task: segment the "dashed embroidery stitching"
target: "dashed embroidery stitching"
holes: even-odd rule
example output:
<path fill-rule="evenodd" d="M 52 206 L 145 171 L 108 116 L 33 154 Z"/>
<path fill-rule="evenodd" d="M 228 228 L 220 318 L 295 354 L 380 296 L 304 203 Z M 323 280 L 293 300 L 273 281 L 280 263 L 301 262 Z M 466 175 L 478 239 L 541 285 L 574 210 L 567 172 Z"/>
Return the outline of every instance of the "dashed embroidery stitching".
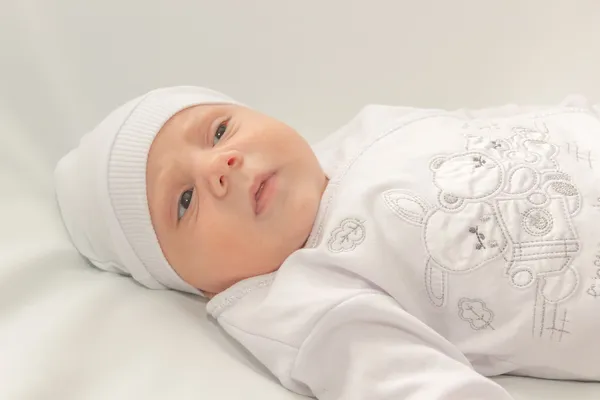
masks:
<path fill-rule="evenodd" d="M 425 269 L 424 280 L 428 297 L 436 308 L 445 305 L 448 286 L 448 274 L 472 271 L 499 257 L 503 258 L 508 282 L 517 289 L 530 288 L 537 281 L 536 291 L 547 303 L 560 303 L 569 298 L 579 285 L 579 279 L 571 263 L 580 250 L 579 240 L 571 220 L 581 207 L 580 193 L 568 175 L 560 171 L 555 158 L 558 153 L 558 147 L 547 142 L 549 128 L 536 120 L 535 127 L 517 126 L 510 128 L 513 136 L 506 139 L 467 135 L 467 152 L 433 157 L 430 162 L 433 184 L 439 189 L 436 206 L 430 206 L 415 193 L 402 191 L 402 201 L 385 203 L 398 217 L 411 224 L 423 227 L 423 243 L 429 258 Z"/>
<path fill-rule="evenodd" d="M 438 308 L 442 307 L 446 304 L 447 292 L 447 273 L 439 269 L 432 266 L 433 260 L 429 258 L 424 273 L 424 278 L 426 291 L 431 304 Z M 433 283 L 434 279 L 439 282 Z"/>
<path fill-rule="evenodd" d="M 534 189 L 539 183 L 540 179 L 538 173 L 531 168 L 526 166 L 519 166 L 508 172 L 508 184 L 506 190 L 509 193 L 515 195 L 522 195 Z"/>
<path fill-rule="evenodd" d="M 514 269 L 512 272 L 510 277 L 513 285 L 518 288 L 523 289 L 529 287 L 535 281 L 533 272 L 527 266 L 522 268 Z"/>
<path fill-rule="evenodd" d="M 522 221 L 522 225 L 525 230 L 530 234 L 536 236 L 544 236 L 552 230 L 553 224 L 553 217 L 547 210 L 543 209 L 532 208 L 528 210 L 523 213 Z"/>
<path fill-rule="evenodd" d="M 342 221 L 336 229 L 332 231 L 328 244 L 328 248 L 333 252 L 338 252 L 351 251 L 364 241 L 366 234 L 365 228 L 363 224 L 360 220 L 353 218 L 347 218 Z"/>
<path fill-rule="evenodd" d="M 458 303 L 458 313 L 460 318 L 464 321 L 468 322 L 470 326 L 474 330 L 480 330 L 488 328 L 495 330 L 491 324 L 494 318 L 494 314 L 486 305 L 484 301 L 477 299 L 461 298 Z"/>
<path fill-rule="evenodd" d="M 502 187 L 504 183 L 504 172 L 500 164 L 495 160 L 479 152 L 469 152 L 450 156 L 446 158 L 439 157 L 433 160 L 431 164 L 431 168 L 434 174 L 433 182 L 441 191 L 440 198 L 444 198 L 449 194 L 453 204 L 459 199 L 470 200 L 482 200 L 496 194 Z M 455 178 L 458 171 L 466 175 L 476 173 L 480 179 L 477 186 L 471 186 L 467 187 L 460 185 L 456 185 Z"/>
<path fill-rule="evenodd" d="M 274 276 L 270 274 L 270 276 L 257 282 L 251 286 L 247 286 L 241 289 L 236 291 L 231 295 L 226 297 L 221 301 L 214 308 L 211 312 L 214 315 L 218 315 L 233 304 L 253 291 L 260 288 L 270 285 L 274 281 Z"/>
<path fill-rule="evenodd" d="M 407 222 L 417 226 L 421 226 L 423 222 L 423 216 L 430 207 L 425 201 L 418 197 L 413 196 L 410 192 L 402 190 L 389 190 L 383 193 L 383 198 L 385 203 L 389 209 Z"/>

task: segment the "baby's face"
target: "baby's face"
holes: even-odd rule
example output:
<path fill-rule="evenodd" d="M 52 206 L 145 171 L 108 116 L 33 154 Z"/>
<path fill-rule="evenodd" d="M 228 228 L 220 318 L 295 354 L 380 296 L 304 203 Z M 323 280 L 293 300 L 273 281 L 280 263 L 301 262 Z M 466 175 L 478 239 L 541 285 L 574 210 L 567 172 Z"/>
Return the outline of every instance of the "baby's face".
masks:
<path fill-rule="evenodd" d="M 152 222 L 162 250 L 169 263 L 185 281 L 208 294 L 219 293 L 238 281 L 277 270 L 285 259 L 293 252 L 302 247 L 311 231 L 326 183 L 326 177 L 308 143 L 292 128 L 274 119 L 244 107 L 232 105 L 202 105 L 186 109 L 175 115 L 164 125 L 151 146 L 147 166 L 147 195 Z"/>

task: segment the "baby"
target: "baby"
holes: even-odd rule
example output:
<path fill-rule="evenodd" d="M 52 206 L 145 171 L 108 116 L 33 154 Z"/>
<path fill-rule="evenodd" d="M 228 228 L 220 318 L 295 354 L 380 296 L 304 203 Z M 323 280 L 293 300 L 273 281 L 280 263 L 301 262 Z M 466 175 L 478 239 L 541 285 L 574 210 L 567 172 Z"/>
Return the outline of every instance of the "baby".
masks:
<path fill-rule="evenodd" d="M 474 111 L 445 111 L 368 105 L 352 121 L 313 147 L 290 127 L 214 91 L 193 87 L 175 87 L 156 90 L 122 105 L 82 139 L 80 145 L 60 160 L 55 172 L 57 196 L 63 219 L 76 248 L 98 268 L 128 275 L 148 288 L 177 290 L 209 297 L 208 310 L 226 331 L 263 363 L 288 390 L 321 399 L 366 400 L 391 399 L 510 399 L 508 392 L 486 377 L 507 374 L 555 379 L 600 380 L 600 347 L 594 343 L 600 326 L 600 167 L 600 123 L 595 108 L 576 98 L 555 107 L 506 107 Z"/>

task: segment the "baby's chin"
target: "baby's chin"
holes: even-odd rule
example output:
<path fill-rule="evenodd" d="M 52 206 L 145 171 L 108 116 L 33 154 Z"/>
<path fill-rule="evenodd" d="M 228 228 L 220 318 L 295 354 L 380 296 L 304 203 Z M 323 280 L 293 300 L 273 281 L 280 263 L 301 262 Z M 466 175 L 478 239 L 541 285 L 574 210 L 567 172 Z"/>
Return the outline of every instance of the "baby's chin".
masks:
<path fill-rule="evenodd" d="M 317 204 L 306 205 L 302 208 L 297 209 L 296 214 L 302 215 L 302 218 L 295 222 L 297 227 L 294 231 L 286 230 L 287 232 L 277 236 L 270 236 L 271 243 L 270 250 L 270 256 L 266 257 L 259 254 L 254 254 L 255 258 L 250 253 L 245 260 L 244 265 L 260 265 L 260 267 L 229 270 L 227 276 L 213 277 L 218 278 L 209 285 L 196 286 L 209 299 L 226 290 L 238 283 L 248 279 L 272 273 L 280 269 L 281 267 L 291 255 L 305 247 L 312 231 L 314 224 L 318 207 L 318 201 Z"/>

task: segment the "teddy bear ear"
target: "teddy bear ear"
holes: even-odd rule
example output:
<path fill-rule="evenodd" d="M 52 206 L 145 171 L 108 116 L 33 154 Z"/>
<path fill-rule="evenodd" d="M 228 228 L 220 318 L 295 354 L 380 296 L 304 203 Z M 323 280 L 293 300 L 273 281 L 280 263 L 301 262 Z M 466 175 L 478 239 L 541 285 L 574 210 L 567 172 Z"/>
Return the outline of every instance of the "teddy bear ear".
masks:
<path fill-rule="evenodd" d="M 422 199 L 417 195 L 408 191 L 400 190 L 390 190 L 383 193 L 383 198 L 386 205 L 392 212 L 405 221 L 413 225 L 419 226 L 423 226 L 424 220 L 426 215 L 430 209 L 430 206 Z"/>
<path fill-rule="evenodd" d="M 440 168 L 447 159 L 447 157 L 445 156 L 437 156 L 432 159 L 429 166 L 431 170 L 435 172 L 436 171 Z"/>

